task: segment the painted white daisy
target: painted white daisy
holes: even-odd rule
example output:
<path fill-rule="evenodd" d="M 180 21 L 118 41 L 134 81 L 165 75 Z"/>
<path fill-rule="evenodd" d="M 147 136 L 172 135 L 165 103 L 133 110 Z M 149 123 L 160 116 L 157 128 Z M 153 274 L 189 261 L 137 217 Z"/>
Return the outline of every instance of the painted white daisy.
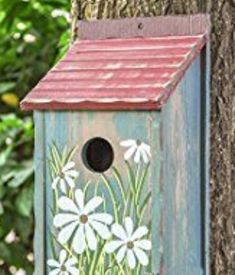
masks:
<path fill-rule="evenodd" d="M 138 260 L 142 266 L 147 266 L 149 263 L 148 257 L 145 251 L 151 250 L 151 241 L 146 239 L 140 239 L 148 233 L 148 230 L 146 226 L 142 226 L 134 230 L 133 220 L 129 217 L 125 218 L 124 227 L 118 224 L 114 224 L 112 227 L 112 231 L 113 235 L 117 237 L 118 239 L 109 242 L 105 247 L 106 253 L 112 253 L 118 250 L 116 257 L 117 263 L 121 263 L 126 255 L 127 259 L 127 262 L 130 268 L 133 269 L 136 267 Z"/>
<path fill-rule="evenodd" d="M 84 193 L 79 188 L 75 192 L 75 199 L 74 201 L 68 197 L 64 196 L 59 199 L 58 204 L 59 208 L 66 212 L 57 214 L 54 218 L 54 227 L 61 228 L 58 237 L 58 241 L 62 244 L 66 244 L 71 239 L 72 248 L 77 254 L 82 254 L 88 244 L 89 250 L 95 251 L 97 247 L 97 241 L 95 231 L 102 239 L 106 240 L 111 237 L 111 233 L 107 225 L 111 225 L 113 221 L 113 217 L 109 214 L 105 213 L 94 213 L 94 210 L 100 206 L 103 202 L 102 198 L 98 196 L 94 197 L 85 204 L 84 199 Z"/>
<path fill-rule="evenodd" d="M 75 188 L 75 180 L 78 176 L 79 174 L 75 169 L 75 163 L 71 161 L 70 161 L 62 168 L 60 172 L 54 179 L 52 184 L 52 188 L 55 189 L 56 189 L 58 184 L 59 184 L 61 191 L 65 194 L 66 194 L 67 188 L 68 185 L 71 188 Z"/>
<path fill-rule="evenodd" d="M 120 145 L 124 147 L 129 147 L 124 155 L 124 159 L 127 160 L 128 160 L 133 156 L 134 156 L 134 160 L 137 164 L 138 163 L 143 159 L 144 163 L 148 163 L 151 157 L 150 146 L 147 144 L 137 139 L 137 140 L 130 139 L 132 140 L 126 140 L 121 142 Z"/>
<path fill-rule="evenodd" d="M 75 266 L 77 262 L 78 261 L 74 258 L 70 258 L 65 250 L 62 250 L 60 253 L 59 257 L 59 261 L 57 261 L 53 259 L 49 259 L 47 262 L 48 266 L 52 269 L 49 273 L 49 275 L 79 275 L 79 271 Z"/>

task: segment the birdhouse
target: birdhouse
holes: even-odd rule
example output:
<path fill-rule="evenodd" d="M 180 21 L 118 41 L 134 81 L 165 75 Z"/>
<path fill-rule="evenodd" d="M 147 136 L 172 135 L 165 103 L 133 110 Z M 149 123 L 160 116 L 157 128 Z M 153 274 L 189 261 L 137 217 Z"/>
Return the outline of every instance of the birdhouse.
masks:
<path fill-rule="evenodd" d="M 208 275 L 208 226 L 209 222 L 208 209 L 208 148 L 209 70 L 210 66 L 209 49 L 209 22 L 207 14 L 190 16 L 145 18 L 84 22 L 79 22 L 79 38 L 65 55 L 26 97 L 21 104 L 23 110 L 34 110 L 35 124 L 35 274 L 108 275 L 130 274 L 173 275 Z"/>

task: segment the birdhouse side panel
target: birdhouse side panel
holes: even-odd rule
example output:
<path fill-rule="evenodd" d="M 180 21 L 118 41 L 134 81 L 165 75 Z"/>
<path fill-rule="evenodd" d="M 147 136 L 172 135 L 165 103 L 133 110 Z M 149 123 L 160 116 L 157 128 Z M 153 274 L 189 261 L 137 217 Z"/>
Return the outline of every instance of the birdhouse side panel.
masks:
<path fill-rule="evenodd" d="M 203 270 L 203 260 L 202 242 L 203 230 L 202 225 L 204 216 L 202 207 L 203 201 L 202 197 L 203 187 L 201 180 L 201 152 L 200 148 L 201 144 L 201 107 L 201 61 L 199 56 L 188 70 L 180 84 L 162 111 L 162 143 L 163 153 L 161 185 L 162 185 L 164 206 L 163 214 L 163 242 L 164 246 L 163 251 L 163 264 L 164 274 L 187 274 L 194 275 L 205 274 Z"/>
<path fill-rule="evenodd" d="M 55 269 L 55 265 L 61 265 L 62 258 L 76 273 L 80 270 L 80 274 L 94 274 L 95 270 L 100 274 L 132 274 L 146 274 L 159 271 L 160 261 L 160 233 L 159 220 L 160 206 L 159 185 L 160 163 L 159 112 L 72 112 L 36 112 L 35 117 L 36 126 L 44 130 L 40 132 L 44 141 L 39 142 L 36 151 L 36 163 L 40 161 L 41 168 L 35 172 L 41 174 L 36 180 L 36 196 L 42 196 L 43 198 L 35 200 L 37 226 L 35 242 L 35 247 L 41 243 L 40 254 L 36 260 L 36 274 L 42 274 L 40 269 L 43 264 L 48 274 Z"/>

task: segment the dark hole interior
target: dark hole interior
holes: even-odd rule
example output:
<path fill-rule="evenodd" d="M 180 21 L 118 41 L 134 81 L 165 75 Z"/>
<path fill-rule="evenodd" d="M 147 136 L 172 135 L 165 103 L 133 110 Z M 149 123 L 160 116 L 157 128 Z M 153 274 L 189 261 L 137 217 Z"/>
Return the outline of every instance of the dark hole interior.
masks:
<path fill-rule="evenodd" d="M 144 27 L 143 23 L 139 23 L 138 25 L 138 29 L 142 30 Z"/>
<path fill-rule="evenodd" d="M 82 153 L 82 158 L 85 165 L 89 170 L 100 173 L 104 172 L 110 168 L 113 162 L 114 156 L 113 148 L 112 147 L 110 143 L 106 140 L 102 138 L 98 137 L 97 137 L 87 141 L 83 148 Z"/>

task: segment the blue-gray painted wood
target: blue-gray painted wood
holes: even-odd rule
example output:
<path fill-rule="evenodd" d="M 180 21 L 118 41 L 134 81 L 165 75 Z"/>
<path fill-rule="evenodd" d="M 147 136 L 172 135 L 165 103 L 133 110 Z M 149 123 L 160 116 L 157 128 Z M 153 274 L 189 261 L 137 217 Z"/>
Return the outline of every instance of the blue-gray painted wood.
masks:
<path fill-rule="evenodd" d="M 201 146 L 202 158 L 201 162 L 202 176 L 201 180 L 202 188 L 202 197 L 204 201 L 203 204 L 204 215 L 203 216 L 203 233 L 204 231 L 203 240 L 203 263 L 206 275 L 210 275 L 210 181 L 209 177 L 210 165 L 210 93 L 211 89 L 210 85 L 211 81 L 211 51 L 210 42 L 208 42 L 202 52 L 201 65 L 202 78 L 201 81 L 201 100 L 202 104 L 201 123 Z"/>
<path fill-rule="evenodd" d="M 70 131 L 69 131 L 68 127 L 71 126 L 67 118 L 68 114 L 67 112 L 46 112 L 45 117 L 45 140 L 46 140 L 44 148 L 44 157 L 47 161 L 50 157 L 50 152 L 51 146 L 55 143 L 59 150 L 62 152 L 64 146 L 68 144 L 68 139 Z M 47 259 L 53 258 L 52 249 L 52 241 L 56 245 L 51 234 L 52 228 L 52 223 L 53 217 L 51 209 L 52 209 L 53 195 L 52 188 L 51 183 L 52 185 L 52 180 L 50 174 L 49 163 L 47 162 L 47 168 L 45 172 L 46 184 L 46 225 L 47 229 L 46 234 L 46 248 L 47 256 L 46 254 Z M 47 265 L 46 270 L 49 275 L 49 268 Z"/>
<path fill-rule="evenodd" d="M 35 112 L 35 126 L 36 130 L 35 143 L 35 167 L 36 171 L 35 186 L 35 213 L 36 225 L 34 246 L 35 250 L 35 275 L 49 274 L 49 270 L 46 266 L 46 259 L 53 257 L 51 241 L 52 212 L 51 214 L 52 198 L 51 180 L 47 160 L 50 154 L 49 147 L 54 141 L 61 151 L 66 145 L 70 148 L 78 145 L 78 150 L 75 158 L 76 166 L 80 173 L 80 181 L 85 182 L 89 179 L 96 184 L 100 182 L 100 176 L 91 172 L 85 168 L 81 158 L 82 147 L 87 140 L 93 137 L 100 136 L 109 140 L 115 148 L 115 166 L 125 173 L 125 168 L 123 164 L 123 151 L 119 144 L 122 139 L 138 138 L 150 144 L 152 148 L 152 166 L 148 177 L 149 187 L 152 191 L 152 203 L 147 216 L 151 217 L 152 223 L 153 258 L 152 265 L 154 273 L 164 275 L 209 275 L 209 161 L 208 157 L 209 151 L 209 45 L 206 51 L 194 63 L 189 69 L 178 87 L 161 112 L 95 112 L 57 111 Z M 100 188 L 97 192 L 102 195 L 104 189 Z M 144 196 L 147 190 L 143 190 Z M 108 177 L 110 172 L 105 173 Z"/>
<path fill-rule="evenodd" d="M 171 97 L 162 111 L 162 150 L 163 154 L 162 161 L 162 172 L 161 183 L 163 191 L 163 207 L 162 211 L 163 227 L 163 243 L 162 274 L 172 275 L 188 274 L 193 275 L 203 274 L 202 255 L 202 230 L 201 217 L 202 213 L 201 182 L 201 168 L 200 164 L 201 158 L 201 129 L 200 125 L 201 119 L 200 115 L 201 104 L 200 81 L 201 77 L 200 72 L 200 56 L 189 69 L 175 92 Z"/>
<path fill-rule="evenodd" d="M 46 227 L 45 221 L 46 215 L 45 187 L 46 186 L 45 169 L 46 167 L 44 150 L 46 141 L 45 138 L 45 127 L 44 112 L 34 112 L 35 130 L 35 148 L 34 155 L 35 163 L 34 161 L 35 173 L 34 198 L 34 207 L 35 223 L 34 246 L 35 266 L 34 275 L 45 275 L 46 248 L 46 241 L 45 237 Z"/>
<path fill-rule="evenodd" d="M 61 151 L 66 146 L 70 148 L 78 146 L 77 154 L 75 156 L 76 166 L 80 173 L 79 180 L 85 183 L 88 179 L 97 184 L 100 180 L 100 175 L 90 171 L 85 167 L 81 158 L 81 154 L 82 148 L 86 141 L 94 137 L 100 136 L 110 141 L 113 146 L 115 154 L 115 159 L 114 166 L 118 168 L 125 176 L 126 170 L 124 163 L 123 156 L 125 149 L 120 147 L 120 141 L 127 139 L 139 139 L 151 145 L 152 149 L 152 158 L 150 172 L 148 178 L 148 189 L 152 190 L 152 204 L 148 208 L 148 213 L 145 217 L 146 220 L 152 220 L 152 237 L 153 245 L 152 254 L 153 258 L 152 263 L 153 269 L 159 272 L 160 264 L 160 256 L 162 249 L 160 235 L 160 189 L 159 185 L 160 167 L 160 139 L 159 137 L 160 131 L 159 127 L 160 123 L 159 118 L 160 114 L 157 112 L 51 112 L 40 113 L 44 118 L 44 135 L 42 136 L 44 143 L 40 145 L 40 157 L 46 161 L 50 156 L 50 146 L 54 143 L 58 146 Z M 52 193 L 51 180 L 49 170 L 49 162 L 46 165 L 46 171 L 43 171 L 43 176 L 46 183 L 45 194 L 44 192 L 45 199 L 44 203 L 46 207 L 45 215 L 47 232 L 42 237 L 46 243 L 46 250 L 45 255 L 46 259 L 53 258 L 51 242 L 52 215 L 51 211 L 53 199 Z M 145 196 L 148 190 L 143 190 L 142 198 Z M 47 275 L 49 272 L 49 268 L 45 266 Z M 107 176 L 111 175 L 110 170 L 106 174 Z M 97 191 L 102 193 L 105 192 L 101 189 Z M 36 127 L 40 126 L 36 120 Z M 38 208 L 42 202 L 38 202 Z M 39 155 L 39 149 L 37 154 Z"/>

